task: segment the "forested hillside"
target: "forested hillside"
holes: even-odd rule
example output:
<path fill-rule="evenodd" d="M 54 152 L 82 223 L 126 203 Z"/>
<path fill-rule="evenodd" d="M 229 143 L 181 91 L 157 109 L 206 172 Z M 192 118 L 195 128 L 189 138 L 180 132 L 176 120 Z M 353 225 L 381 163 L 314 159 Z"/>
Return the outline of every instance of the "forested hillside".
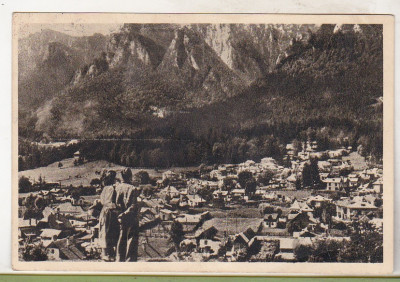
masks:
<path fill-rule="evenodd" d="M 272 156 L 280 160 L 284 152 L 284 145 L 294 139 L 316 139 L 322 149 L 350 145 L 356 148 L 360 145 L 363 155 L 371 155 L 378 161 L 382 156 L 382 103 L 383 89 L 382 26 L 372 25 L 323 25 L 316 29 L 304 29 L 302 37 L 296 34 L 275 54 L 276 64 L 272 66 L 268 60 L 264 60 L 264 71 L 252 64 L 249 58 L 245 60 L 255 76 L 239 71 L 237 58 L 230 64 L 226 54 L 216 52 L 216 46 L 205 37 L 206 32 L 198 28 L 174 27 L 164 37 L 157 41 L 149 28 L 125 26 L 121 33 L 114 36 L 106 53 L 78 71 L 79 78 L 39 110 L 36 119 L 29 121 L 36 126 L 31 138 L 39 138 L 44 132 L 55 138 L 77 137 L 91 139 L 126 138 L 132 141 L 84 141 L 82 151 L 90 158 L 100 158 L 131 166 L 175 166 L 223 162 L 227 163 Z M 251 47 L 268 57 L 255 45 Z M 232 50 L 236 57 L 240 53 Z"/>

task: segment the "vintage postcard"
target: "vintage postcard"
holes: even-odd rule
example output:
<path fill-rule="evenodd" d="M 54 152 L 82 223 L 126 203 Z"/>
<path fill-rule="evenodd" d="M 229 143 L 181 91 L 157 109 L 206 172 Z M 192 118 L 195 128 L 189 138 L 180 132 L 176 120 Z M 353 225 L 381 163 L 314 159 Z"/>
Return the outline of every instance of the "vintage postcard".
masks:
<path fill-rule="evenodd" d="M 379 15 L 169 14 L 14 13 L 13 23 L 13 268 L 17 270 L 86 271 L 107 271 L 149 274 L 191 274 L 275 275 L 279 274 L 360 275 L 390 274 L 393 268 L 393 207 L 394 17 Z"/>

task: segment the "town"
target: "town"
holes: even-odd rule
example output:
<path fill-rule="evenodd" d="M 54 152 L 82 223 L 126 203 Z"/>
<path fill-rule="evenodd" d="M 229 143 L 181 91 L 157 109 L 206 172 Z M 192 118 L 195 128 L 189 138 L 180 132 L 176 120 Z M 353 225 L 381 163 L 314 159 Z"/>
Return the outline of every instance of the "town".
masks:
<path fill-rule="evenodd" d="M 198 167 L 163 170 L 150 173 L 145 169 L 135 170 L 132 183 L 141 190 L 138 200 L 141 204 L 139 219 L 141 223 L 152 222 L 147 228 L 140 230 L 137 251 L 137 261 L 211 261 L 288 262 L 383 262 L 383 172 L 382 165 L 367 161 L 352 147 L 323 151 L 319 151 L 317 141 L 309 140 L 305 142 L 287 144 L 284 165 L 267 156 L 259 162 L 250 160 L 237 164 L 202 165 Z M 22 170 L 19 174 L 19 194 L 18 227 L 20 259 L 25 261 L 40 260 L 80 260 L 103 261 L 99 241 L 99 212 L 95 207 L 99 201 L 104 185 L 102 179 L 105 171 L 96 170 L 93 178 L 87 179 L 80 185 L 67 185 L 44 174 L 37 178 L 27 175 Z M 53 164 L 52 170 L 64 171 L 87 165 L 85 158 L 77 150 L 72 158 Z M 112 166 L 107 169 L 117 172 L 117 178 L 124 167 Z"/>

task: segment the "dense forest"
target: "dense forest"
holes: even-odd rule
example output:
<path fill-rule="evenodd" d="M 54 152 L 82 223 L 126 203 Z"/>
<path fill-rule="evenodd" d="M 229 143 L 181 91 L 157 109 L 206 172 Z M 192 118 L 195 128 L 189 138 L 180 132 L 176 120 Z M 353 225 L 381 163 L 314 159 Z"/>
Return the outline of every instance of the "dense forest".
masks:
<path fill-rule="evenodd" d="M 41 146 L 30 141 L 20 138 L 18 141 L 18 151 L 19 155 L 18 160 L 18 169 L 19 171 L 31 169 L 46 166 L 52 163 L 68 158 L 72 157 L 74 153 L 80 148 L 78 144 L 63 145 L 58 147 L 47 147 Z"/>

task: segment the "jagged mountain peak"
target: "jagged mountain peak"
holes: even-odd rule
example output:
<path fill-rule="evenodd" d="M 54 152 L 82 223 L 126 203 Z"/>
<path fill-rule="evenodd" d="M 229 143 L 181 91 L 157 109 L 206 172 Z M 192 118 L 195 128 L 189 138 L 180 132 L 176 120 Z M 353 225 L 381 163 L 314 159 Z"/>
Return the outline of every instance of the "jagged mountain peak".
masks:
<path fill-rule="evenodd" d="M 210 55 L 210 50 L 204 50 L 207 48 L 206 43 L 199 38 L 197 34 L 196 34 L 186 27 L 178 28 L 174 33 L 174 37 L 171 42 L 163 58 L 162 65 L 161 63 L 160 68 L 166 68 L 170 65 L 177 67 L 180 69 L 182 69 L 185 63 L 194 69 L 199 70 L 202 66 L 204 62 L 205 56 Z M 196 62 L 195 56 L 198 57 Z M 207 55 L 203 52 L 208 52 Z M 201 51 L 203 54 L 200 54 Z"/>
<path fill-rule="evenodd" d="M 141 25 L 124 25 L 120 32 L 112 34 L 110 41 L 107 46 L 108 60 L 111 68 L 129 64 L 133 67 L 138 65 L 147 67 L 156 68 L 160 63 L 165 52 L 165 48 L 157 43 L 153 40 L 141 34 L 140 31 Z"/>

